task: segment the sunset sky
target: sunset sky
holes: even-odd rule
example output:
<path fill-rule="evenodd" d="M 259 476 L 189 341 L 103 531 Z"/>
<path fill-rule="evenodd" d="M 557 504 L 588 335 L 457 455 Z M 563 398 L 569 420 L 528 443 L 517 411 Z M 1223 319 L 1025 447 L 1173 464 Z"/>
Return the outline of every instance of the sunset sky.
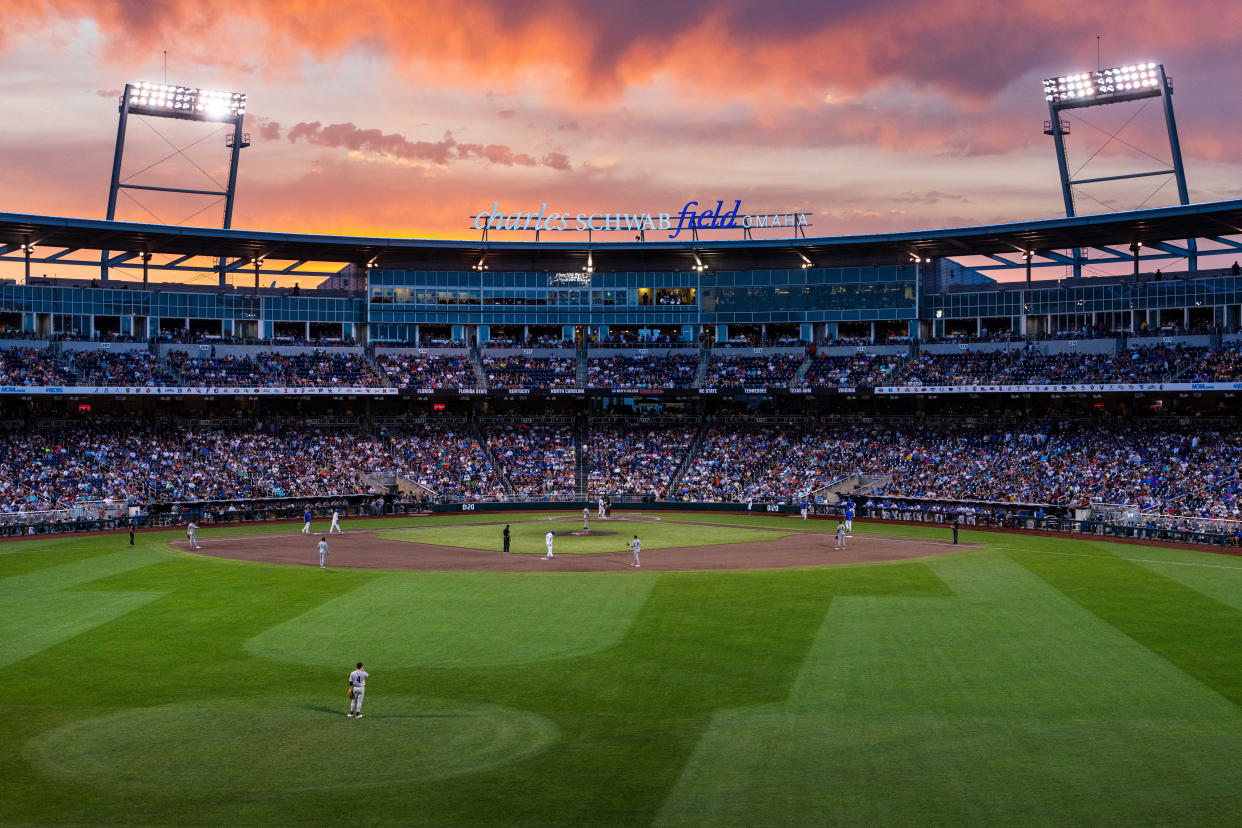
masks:
<path fill-rule="evenodd" d="M 674 211 L 688 200 L 741 199 L 746 212 L 813 211 L 813 235 L 910 230 L 1058 216 L 1063 210 L 1040 82 L 1043 77 L 1096 68 L 1098 34 L 1103 67 L 1147 60 L 1162 62 L 1177 86 L 1174 96 L 1193 202 L 1242 196 L 1242 117 L 1238 100 L 1242 7 L 1218 2 L 1093 4 L 1055 0 L 949 0 L 945 2 L 758 0 L 587 2 L 563 0 L 394 0 L 340 4 L 326 0 L 171 2 L 87 0 L 0 0 L 0 79 L 6 124 L 0 131 L 0 211 L 103 217 L 117 118 L 116 97 L 126 81 L 163 80 L 166 49 L 168 82 L 249 93 L 247 124 L 254 145 L 243 152 L 235 228 L 421 237 L 474 237 L 466 218 L 498 200 L 505 209 Z M 1072 119 L 1071 168 L 1095 175 L 1155 166 L 1141 151 L 1168 161 L 1157 102 L 1094 109 Z M 204 139 L 186 154 L 222 182 L 225 136 L 204 125 L 145 119 L 131 123 L 125 174 L 129 176 L 190 140 Z M 122 196 L 118 219 L 213 226 L 221 210 L 204 200 Z M 1079 213 L 1171 204 L 1177 192 L 1158 178 L 1081 195 Z M 130 180 L 198 187 L 211 184 L 193 165 L 179 156 Z M 1134 116 L 1123 136 L 1095 154 L 1114 128 Z"/>

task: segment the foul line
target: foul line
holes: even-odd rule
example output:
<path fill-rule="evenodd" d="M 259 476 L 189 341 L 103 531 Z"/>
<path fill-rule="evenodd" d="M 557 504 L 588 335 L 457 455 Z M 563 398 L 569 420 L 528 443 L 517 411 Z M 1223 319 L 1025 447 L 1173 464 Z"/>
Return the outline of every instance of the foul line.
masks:
<path fill-rule="evenodd" d="M 1153 559 L 1138 559 L 1114 555 L 1092 555 L 1077 553 L 1070 553 L 1039 550 L 1020 550 L 1025 553 L 1052 555 L 1110 560 L 1121 560 L 1131 562 L 1139 562 L 1203 568 L 1217 568 L 1238 571 L 1242 571 L 1242 566 L 1232 566 L 1187 562 L 1181 562 Z"/>

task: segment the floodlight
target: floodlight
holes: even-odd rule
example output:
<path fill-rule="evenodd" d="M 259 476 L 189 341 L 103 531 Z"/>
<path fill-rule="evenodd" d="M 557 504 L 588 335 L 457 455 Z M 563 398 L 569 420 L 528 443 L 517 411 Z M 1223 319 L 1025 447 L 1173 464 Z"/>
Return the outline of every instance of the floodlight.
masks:
<path fill-rule="evenodd" d="M 140 82 L 129 85 L 125 104 L 131 112 L 204 121 L 234 121 L 245 115 L 247 102 L 246 93 L 217 91 L 184 86 Z"/>
<path fill-rule="evenodd" d="M 795 251 L 802 261 L 801 266 L 802 269 L 808 269 L 814 266 L 812 261 L 800 250 L 795 250 Z"/>
<path fill-rule="evenodd" d="M 479 260 L 472 268 L 477 271 L 482 271 L 488 269 L 488 265 L 486 263 L 486 257 L 484 254 Z"/>
<path fill-rule="evenodd" d="M 707 267 L 700 258 L 697 252 L 692 252 L 695 261 L 694 270 L 700 272 L 706 271 Z"/>
<path fill-rule="evenodd" d="M 588 251 L 588 255 L 587 262 L 583 270 L 584 272 L 589 273 L 593 273 L 595 269 L 593 262 L 593 257 L 590 251 Z"/>
<path fill-rule="evenodd" d="M 1147 62 L 1044 79 L 1043 84 L 1046 101 L 1057 105 L 1061 108 L 1090 105 L 1097 102 L 1135 99 L 1158 96 L 1160 91 L 1163 68 L 1155 63 Z"/>

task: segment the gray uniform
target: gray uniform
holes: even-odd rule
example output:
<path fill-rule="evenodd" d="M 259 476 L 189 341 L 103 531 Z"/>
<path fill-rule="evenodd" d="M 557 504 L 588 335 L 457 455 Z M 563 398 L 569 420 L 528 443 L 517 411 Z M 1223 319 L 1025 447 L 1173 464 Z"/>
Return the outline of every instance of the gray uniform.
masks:
<path fill-rule="evenodd" d="M 192 522 L 187 525 L 187 535 L 192 549 L 202 548 L 198 544 L 196 535 L 197 525 Z"/>
<path fill-rule="evenodd" d="M 349 715 L 355 717 L 362 717 L 362 705 L 365 692 L 365 683 L 369 675 L 365 670 L 358 668 L 351 672 L 349 678 L 349 684 L 353 691 L 353 695 L 350 701 L 350 708 Z"/>
<path fill-rule="evenodd" d="M 629 544 L 633 551 L 634 560 L 632 566 L 636 567 L 640 567 L 640 560 L 639 555 L 641 548 L 641 542 L 636 536 Z"/>
<path fill-rule="evenodd" d="M 326 564 L 326 557 L 328 550 L 328 545 L 325 540 L 321 540 L 318 544 L 319 560 L 319 564 L 320 568 L 325 568 Z"/>

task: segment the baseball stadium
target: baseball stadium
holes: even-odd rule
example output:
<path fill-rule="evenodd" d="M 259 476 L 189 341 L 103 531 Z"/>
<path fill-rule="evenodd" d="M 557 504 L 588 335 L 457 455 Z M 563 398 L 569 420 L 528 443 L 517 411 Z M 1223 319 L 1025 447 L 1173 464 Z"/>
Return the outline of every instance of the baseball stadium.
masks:
<path fill-rule="evenodd" d="M 246 230 L 231 226 L 242 152 L 250 146 L 246 94 L 134 81 L 108 100 L 119 116 L 106 218 L 0 212 L 0 823 L 168 825 L 1236 825 L 1242 801 L 1242 421 L 1242 200 L 1191 200 L 1164 65 L 1142 62 L 1044 80 L 1046 114 L 1066 215 L 898 232 L 819 235 L 812 211 L 768 209 L 712 184 L 635 213 L 602 201 L 596 213 L 513 197 L 482 200 L 454 239 Z M 1070 119 L 1092 106 L 1155 105 L 1168 167 L 1083 179 L 1066 158 Z M 135 184 L 123 172 L 140 121 L 224 128 L 229 172 L 219 191 Z M 221 227 L 118 219 L 134 191 L 221 198 Z M 1176 184 L 1175 204 L 1083 213 L 1080 187 L 1159 175 Z"/>

